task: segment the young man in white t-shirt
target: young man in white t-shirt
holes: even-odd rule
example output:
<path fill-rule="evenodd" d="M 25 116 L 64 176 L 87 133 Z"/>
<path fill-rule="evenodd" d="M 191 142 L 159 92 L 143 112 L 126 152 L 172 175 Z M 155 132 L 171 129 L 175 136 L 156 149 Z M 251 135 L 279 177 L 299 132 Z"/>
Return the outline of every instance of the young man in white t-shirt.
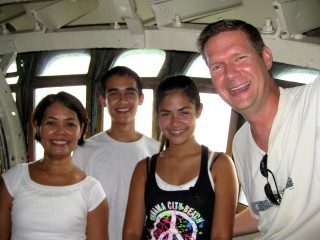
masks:
<path fill-rule="evenodd" d="M 74 162 L 89 175 L 93 176 L 100 181 L 106 193 L 109 206 L 109 240 L 118 240 L 122 239 L 122 231 L 124 218 L 127 202 L 129 187 L 132 174 L 135 166 L 138 161 L 159 151 L 159 142 L 142 134 L 135 129 L 135 119 L 138 106 L 143 103 L 144 97 L 142 90 L 142 83 L 140 77 L 132 70 L 126 67 L 119 66 L 102 73 L 100 78 L 101 82 L 101 90 L 100 101 L 103 107 L 106 107 L 111 118 L 111 127 L 107 131 L 99 133 L 87 139 L 83 145 L 77 148 L 73 155 Z"/>

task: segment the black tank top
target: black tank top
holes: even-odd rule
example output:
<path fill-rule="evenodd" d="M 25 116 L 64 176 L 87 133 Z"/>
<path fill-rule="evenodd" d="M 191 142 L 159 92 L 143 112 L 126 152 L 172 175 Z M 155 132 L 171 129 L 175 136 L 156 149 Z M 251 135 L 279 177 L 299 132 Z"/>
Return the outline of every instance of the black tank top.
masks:
<path fill-rule="evenodd" d="M 215 194 L 212 188 L 208 173 L 208 147 L 202 146 L 200 173 L 195 185 L 188 190 L 170 191 L 166 191 L 159 188 L 156 182 L 155 173 L 158 154 L 153 155 L 151 159 L 150 170 L 146 183 L 145 190 L 146 219 L 142 239 L 155 239 L 159 240 L 166 239 L 201 239 L 205 240 L 210 239 L 215 198 Z M 213 160 L 215 161 L 217 157 Z"/>

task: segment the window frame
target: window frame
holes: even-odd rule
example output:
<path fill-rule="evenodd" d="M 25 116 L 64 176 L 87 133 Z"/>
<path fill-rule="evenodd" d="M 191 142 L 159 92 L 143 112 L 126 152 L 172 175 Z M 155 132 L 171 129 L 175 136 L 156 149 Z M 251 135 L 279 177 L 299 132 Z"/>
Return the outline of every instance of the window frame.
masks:
<path fill-rule="evenodd" d="M 89 50 L 91 58 L 87 74 L 78 74 L 64 75 L 42 76 L 38 76 L 37 71 L 41 60 L 43 56 L 46 52 L 40 52 L 35 59 L 34 63 L 32 66 L 31 76 L 29 84 L 28 92 L 28 96 L 30 96 L 30 100 L 28 103 L 27 110 L 28 108 L 27 114 L 29 119 L 28 124 L 27 149 L 29 157 L 29 161 L 35 161 L 35 143 L 33 126 L 31 121 L 32 115 L 34 108 L 35 99 L 34 95 L 35 89 L 51 87 L 56 87 L 75 86 L 86 85 L 86 107 L 88 114 L 90 120 L 91 118 L 91 108 L 92 104 L 88 102 L 88 98 L 90 102 L 91 97 L 92 87 L 92 80 L 93 65 L 91 64 L 93 55 L 92 50 Z M 86 137 L 90 137 L 90 130 L 89 128 Z"/>

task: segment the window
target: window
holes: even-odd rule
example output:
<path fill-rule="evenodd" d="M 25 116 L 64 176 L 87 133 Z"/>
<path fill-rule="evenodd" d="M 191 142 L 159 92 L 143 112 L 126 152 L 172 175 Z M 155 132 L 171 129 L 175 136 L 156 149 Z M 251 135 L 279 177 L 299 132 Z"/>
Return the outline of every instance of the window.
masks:
<path fill-rule="evenodd" d="M 135 50 L 130 50 L 125 52 L 118 57 L 115 62 L 113 66 L 120 66 L 120 65 L 129 67 L 130 68 L 136 72 L 140 77 L 156 77 L 158 74 L 165 60 L 166 55 L 164 51 L 160 50 L 148 49 L 137 49 Z"/>
<path fill-rule="evenodd" d="M 197 121 L 195 135 L 198 142 L 207 146 L 212 150 L 225 152 L 226 151 L 229 128 L 231 109 L 217 94 L 200 93 L 201 102 L 203 103 L 203 109 L 202 113 L 200 117 Z"/>
<path fill-rule="evenodd" d="M 38 71 L 37 76 L 48 76 L 67 75 L 82 74 L 86 74 L 88 71 L 91 58 L 89 50 L 73 50 L 71 51 L 51 51 L 46 53 L 42 55 L 41 63 Z"/>
<path fill-rule="evenodd" d="M 203 58 L 202 59 L 202 55 L 198 55 L 192 62 L 188 67 L 185 74 L 188 76 L 193 77 L 210 78 L 210 73 L 208 68 Z"/>
<path fill-rule="evenodd" d="M 166 55 L 164 51 L 160 50 L 144 49 L 137 49 L 135 50 L 130 50 L 123 53 L 118 57 L 112 67 L 119 66 L 126 66 L 130 68 L 134 71 L 141 77 L 156 77 L 158 74 L 165 60 Z M 152 133 L 153 93 L 153 89 L 143 89 L 144 97 L 144 101 L 142 105 L 138 109 L 136 117 L 136 129 L 147 136 L 152 137 Z M 111 120 L 107 110 L 104 110 L 103 130 L 109 129 L 111 125 Z"/>
<path fill-rule="evenodd" d="M 211 149 L 215 151 L 226 151 L 229 128 L 231 110 L 230 106 L 225 103 L 217 94 L 200 93 L 201 102 L 203 103 L 203 110 L 202 114 L 198 120 L 196 130 L 196 137 L 198 142 L 202 144 L 206 145 Z M 209 70 L 203 59 L 201 55 L 198 55 L 191 61 L 185 72 L 186 76 L 201 78 L 210 78 Z"/>
<path fill-rule="evenodd" d="M 274 62 L 271 71 L 272 76 L 276 79 L 293 82 L 296 82 L 306 84 L 313 82 L 319 75 L 320 77 L 320 70 L 310 69 L 309 68 L 296 66 L 282 63 Z"/>

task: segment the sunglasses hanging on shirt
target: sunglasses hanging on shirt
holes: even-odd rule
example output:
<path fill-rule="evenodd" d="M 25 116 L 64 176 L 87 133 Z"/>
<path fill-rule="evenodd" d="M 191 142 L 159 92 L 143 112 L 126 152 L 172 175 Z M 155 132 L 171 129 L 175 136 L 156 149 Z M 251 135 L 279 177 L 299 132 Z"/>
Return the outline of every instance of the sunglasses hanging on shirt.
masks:
<path fill-rule="evenodd" d="M 267 179 L 267 183 L 264 188 L 265 193 L 270 202 L 278 206 L 280 205 L 282 199 L 278 189 L 277 183 L 273 174 L 272 171 L 267 168 L 267 163 L 268 157 L 267 152 L 263 157 L 260 163 L 260 171 L 262 175 L 263 176 Z M 271 186 L 268 180 L 268 174 L 269 172 L 272 176 L 275 184 L 276 190 L 276 194 L 273 193 Z"/>

